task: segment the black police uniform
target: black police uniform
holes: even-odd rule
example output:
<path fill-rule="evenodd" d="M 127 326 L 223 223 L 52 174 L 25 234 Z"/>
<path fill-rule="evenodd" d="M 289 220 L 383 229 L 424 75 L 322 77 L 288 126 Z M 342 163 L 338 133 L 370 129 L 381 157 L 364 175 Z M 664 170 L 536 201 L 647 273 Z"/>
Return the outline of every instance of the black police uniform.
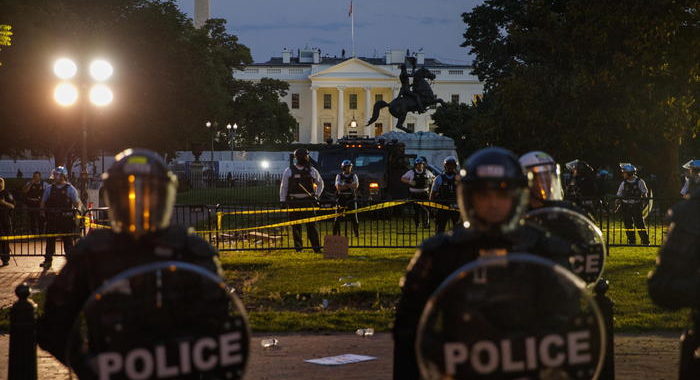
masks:
<path fill-rule="evenodd" d="M 690 199 L 682 201 L 673 206 L 669 212 L 671 223 L 666 241 L 660 250 L 655 270 L 650 274 L 648 282 L 649 293 L 653 302 L 660 306 L 671 309 L 678 309 L 684 307 L 692 307 L 693 330 L 686 338 L 681 357 L 681 373 L 680 380 L 697 379 L 700 374 L 700 362 L 694 356 L 694 352 L 700 345 L 700 340 L 697 332 L 700 327 L 700 274 L 700 189 L 691 194 Z"/>
<path fill-rule="evenodd" d="M 451 207 L 456 207 L 457 204 L 456 199 L 456 184 L 455 182 L 456 174 L 451 174 L 443 173 L 439 175 L 440 182 L 435 199 L 444 206 Z M 459 212 L 455 210 L 438 210 L 436 213 L 436 232 L 440 233 L 444 232 L 448 220 L 452 221 L 453 227 L 459 222 Z"/>
<path fill-rule="evenodd" d="M 598 185 L 593 174 L 580 174 L 573 177 L 567 186 L 566 191 L 566 199 L 579 207 L 585 209 L 587 214 L 591 215 L 595 215 L 596 211 L 596 206 L 600 204 Z"/>
<path fill-rule="evenodd" d="M 459 226 L 452 231 L 432 237 L 424 242 L 409 265 L 407 274 L 402 281 L 402 294 L 397 308 L 395 324 L 393 332 L 394 340 L 394 380 L 415 379 L 420 378 L 416 358 L 415 345 L 417 326 L 426 303 L 430 296 L 447 277 L 462 266 L 478 258 L 481 250 L 504 249 L 509 252 L 528 252 L 548 258 L 562 265 L 568 265 L 568 254 L 570 250 L 570 244 L 560 239 L 547 236 L 546 232 L 534 225 L 524 224 L 508 234 L 493 236 Z"/>
<path fill-rule="evenodd" d="M 68 194 L 68 189 L 72 186 L 67 183 L 60 188 L 55 184 L 50 186 L 49 195 L 45 203 L 46 215 L 46 230 L 47 234 L 72 234 L 76 233 L 77 228 L 75 216 L 75 211 L 73 208 L 73 202 Z M 46 242 L 45 261 L 50 263 L 55 252 L 56 237 L 48 237 Z M 69 256 L 74 244 L 74 236 L 63 236 L 62 239 L 64 246 L 64 253 Z"/>
<path fill-rule="evenodd" d="M 44 221 L 39 210 L 41 199 L 45 190 L 43 180 L 38 183 L 30 183 L 29 188 L 25 194 L 25 205 L 29 208 L 28 212 L 29 218 L 30 230 L 32 234 L 41 234 L 44 227 Z"/>
<path fill-rule="evenodd" d="M 0 205 L 0 236 L 12 235 L 13 231 L 12 224 L 12 209 Z M 8 264 L 10 259 L 10 242 L 5 240 L 0 241 L 0 258 L 4 266 Z M 0 191 L 0 199 L 5 201 L 14 205 L 15 203 L 13 196 L 7 189 Z"/>
<path fill-rule="evenodd" d="M 38 343 L 44 349 L 66 364 L 66 344 L 75 321 L 88 297 L 107 280 L 128 269 L 150 263 L 166 260 L 182 261 L 200 266 L 218 275 L 221 273 L 216 253 L 210 245 L 196 235 L 190 235 L 183 227 L 170 227 L 164 230 L 147 235 L 138 240 L 125 233 L 115 233 L 108 229 L 93 230 L 77 244 L 65 265 L 47 290 L 44 312 L 39 321 L 38 328 Z M 114 326 L 104 326 L 104 330 L 114 329 Z M 154 295 L 142 294 L 147 298 Z M 142 331 L 146 336 L 149 331 Z M 141 339 L 139 336 L 130 339 Z M 207 293 L 200 296 L 207 297 Z"/>
<path fill-rule="evenodd" d="M 409 193 L 409 198 L 418 201 L 427 201 L 429 198 L 430 177 L 429 179 L 427 168 L 419 173 L 414 167 L 413 172 L 413 180 L 416 185 L 409 185 L 411 190 Z M 429 209 L 413 202 L 414 216 L 414 224 L 418 227 L 422 220 L 423 227 L 429 227 Z"/>
<path fill-rule="evenodd" d="M 630 182 L 626 180 L 623 181 L 622 197 L 623 197 L 621 209 L 623 216 L 623 220 L 629 244 L 636 244 L 636 235 L 634 229 L 638 231 L 643 245 L 649 245 L 649 238 L 642 213 L 644 206 L 644 200 L 642 192 L 640 188 L 640 179 L 635 176 L 634 181 Z"/>
<path fill-rule="evenodd" d="M 295 165 L 290 166 L 291 174 L 288 185 L 287 198 L 287 203 L 290 208 L 312 208 L 318 206 L 314 196 L 314 180 L 311 171 L 311 166 L 307 165 L 300 169 Z M 315 222 L 306 223 L 307 234 L 313 249 L 316 253 L 320 251 L 320 241 Z M 303 247 L 302 232 L 300 223 L 292 226 L 292 232 L 295 250 L 300 251 Z M 295 220 L 314 217 L 316 212 L 310 211 L 303 211 L 299 212 L 289 212 L 289 220 Z"/>
<path fill-rule="evenodd" d="M 341 191 L 337 191 L 337 206 L 340 212 L 341 209 L 347 211 L 357 209 L 357 202 L 356 191 L 350 187 Z M 356 176 L 354 173 L 346 174 L 342 172 L 338 174 L 342 185 L 349 185 L 353 183 Z M 352 214 L 347 216 L 350 220 L 355 237 L 359 237 L 359 227 L 358 214 Z M 334 219 L 333 230 L 334 235 L 340 235 L 340 222 L 347 217 L 339 216 Z"/>

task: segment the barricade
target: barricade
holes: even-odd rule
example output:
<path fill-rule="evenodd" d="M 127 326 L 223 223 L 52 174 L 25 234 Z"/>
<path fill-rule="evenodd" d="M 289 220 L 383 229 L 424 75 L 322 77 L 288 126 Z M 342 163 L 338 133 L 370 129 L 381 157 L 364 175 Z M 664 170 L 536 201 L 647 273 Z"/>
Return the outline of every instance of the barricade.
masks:
<path fill-rule="evenodd" d="M 47 239 L 57 239 L 56 248 L 56 255 L 64 255 L 61 240 L 65 238 L 71 238 L 76 239 L 82 236 L 83 216 L 77 209 L 57 209 L 47 208 L 43 210 L 37 208 L 17 207 L 11 213 L 12 228 L 10 232 L 0 231 L 0 244 L 5 244 L 9 246 L 11 256 L 43 256 L 46 248 Z M 66 219 L 59 222 L 60 218 Z"/>

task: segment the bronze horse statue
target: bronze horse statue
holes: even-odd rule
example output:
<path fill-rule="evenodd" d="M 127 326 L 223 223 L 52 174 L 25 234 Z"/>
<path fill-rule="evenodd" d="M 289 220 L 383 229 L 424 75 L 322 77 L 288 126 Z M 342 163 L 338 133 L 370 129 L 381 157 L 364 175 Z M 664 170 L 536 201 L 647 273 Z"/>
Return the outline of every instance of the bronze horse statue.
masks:
<path fill-rule="evenodd" d="M 408 112 L 414 112 L 421 113 L 426 111 L 419 108 L 418 102 L 413 97 L 400 95 L 389 103 L 382 100 L 376 102 L 374 106 L 372 116 L 366 125 L 369 126 L 378 119 L 380 110 L 385 107 L 389 106 L 389 111 L 392 116 L 397 118 L 396 128 L 406 132 L 412 132 L 403 126 L 406 116 Z M 413 93 L 420 97 L 422 106 L 426 108 L 436 104 L 444 105 L 446 103 L 441 99 L 436 97 L 433 92 L 427 80 L 435 80 L 435 74 L 422 67 L 413 73 L 413 83 L 412 85 Z"/>

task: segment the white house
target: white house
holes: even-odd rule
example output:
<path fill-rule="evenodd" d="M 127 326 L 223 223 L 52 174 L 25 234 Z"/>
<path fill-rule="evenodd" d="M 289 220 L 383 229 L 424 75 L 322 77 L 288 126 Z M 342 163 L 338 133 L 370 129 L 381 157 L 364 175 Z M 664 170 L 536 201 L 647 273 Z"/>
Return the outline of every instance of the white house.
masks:
<path fill-rule="evenodd" d="M 291 88 L 284 100 L 289 106 L 291 113 L 299 123 L 298 143 L 316 143 L 349 135 L 377 136 L 395 129 L 396 119 L 391 116 L 386 107 L 381 111 L 379 119 L 373 125 L 365 126 L 371 115 L 375 101 L 382 100 L 389 102 L 397 96 L 400 88 L 399 65 L 405 62 L 406 50 L 388 50 L 383 58 L 342 58 L 322 56 L 319 49 L 299 50 L 296 54 L 284 48 L 281 57 L 273 57 L 268 62 L 251 64 L 242 71 L 235 71 L 233 75 L 237 79 L 255 81 L 265 77 L 287 81 Z M 437 96 L 447 102 L 469 103 L 482 94 L 483 86 L 476 76 L 470 74 L 472 68 L 467 65 L 444 64 L 436 59 L 426 58 L 423 52 L 416 52 L 417 65 L 427 68 L 437 76 L 431 87 Z M 404 125 L 414 131 L 432 131 L 434 127 L 431 116 L 434 110 L 421 114 L 409 113 Z M 353 119 L 358 127 L 351 128 Z"/>

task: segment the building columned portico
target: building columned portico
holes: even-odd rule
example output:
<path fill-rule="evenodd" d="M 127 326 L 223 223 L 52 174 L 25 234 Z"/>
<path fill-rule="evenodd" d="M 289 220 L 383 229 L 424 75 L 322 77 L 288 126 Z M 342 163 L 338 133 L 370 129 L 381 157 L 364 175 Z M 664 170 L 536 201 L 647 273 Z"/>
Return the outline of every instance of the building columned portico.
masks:
<path fill-rule="evenodd" d="M 299 123 L 299 134 L 296 141 L 316 143 L 349 135 L 377 136 L 393 130 L 396 120 L 388 113 L 388 108 L 384 108 L 376 122 L 368 126 L 364 126 L 371 116 L 375 102 L 381 100 L 389 102 L 398 95 L 400 87 L 398 65 L 403 62 L 405 51 L 393 51 L 393 56 L 387 52 L 386 58 L 321 58 L 318 50 L 300 51 L 297 57 L 293 57 L 290 51 L 284 50 L 281 58 L 273 58 L 269 62 L 250 65 L 243 71 L 234 71 L 234 78 L 254 81 L 266 77 L 287 81 L 290 85 L 289 93 L 282 100 L 288 103 L 291 113 Z M 446 101 L 470 102 L 483 91 L 483 85 L 470 73 L 471 67 L 447 65 L 418 56 L 418 65 L 426 67 L 437 75 L 432 87 L 436 95 Z M 433 128 L 431 111 L 423 114 L 409 113 L 405 125 L 417 131 L 427 131 Z M 354 120 L 356 127 L 352 127 Z"/>

